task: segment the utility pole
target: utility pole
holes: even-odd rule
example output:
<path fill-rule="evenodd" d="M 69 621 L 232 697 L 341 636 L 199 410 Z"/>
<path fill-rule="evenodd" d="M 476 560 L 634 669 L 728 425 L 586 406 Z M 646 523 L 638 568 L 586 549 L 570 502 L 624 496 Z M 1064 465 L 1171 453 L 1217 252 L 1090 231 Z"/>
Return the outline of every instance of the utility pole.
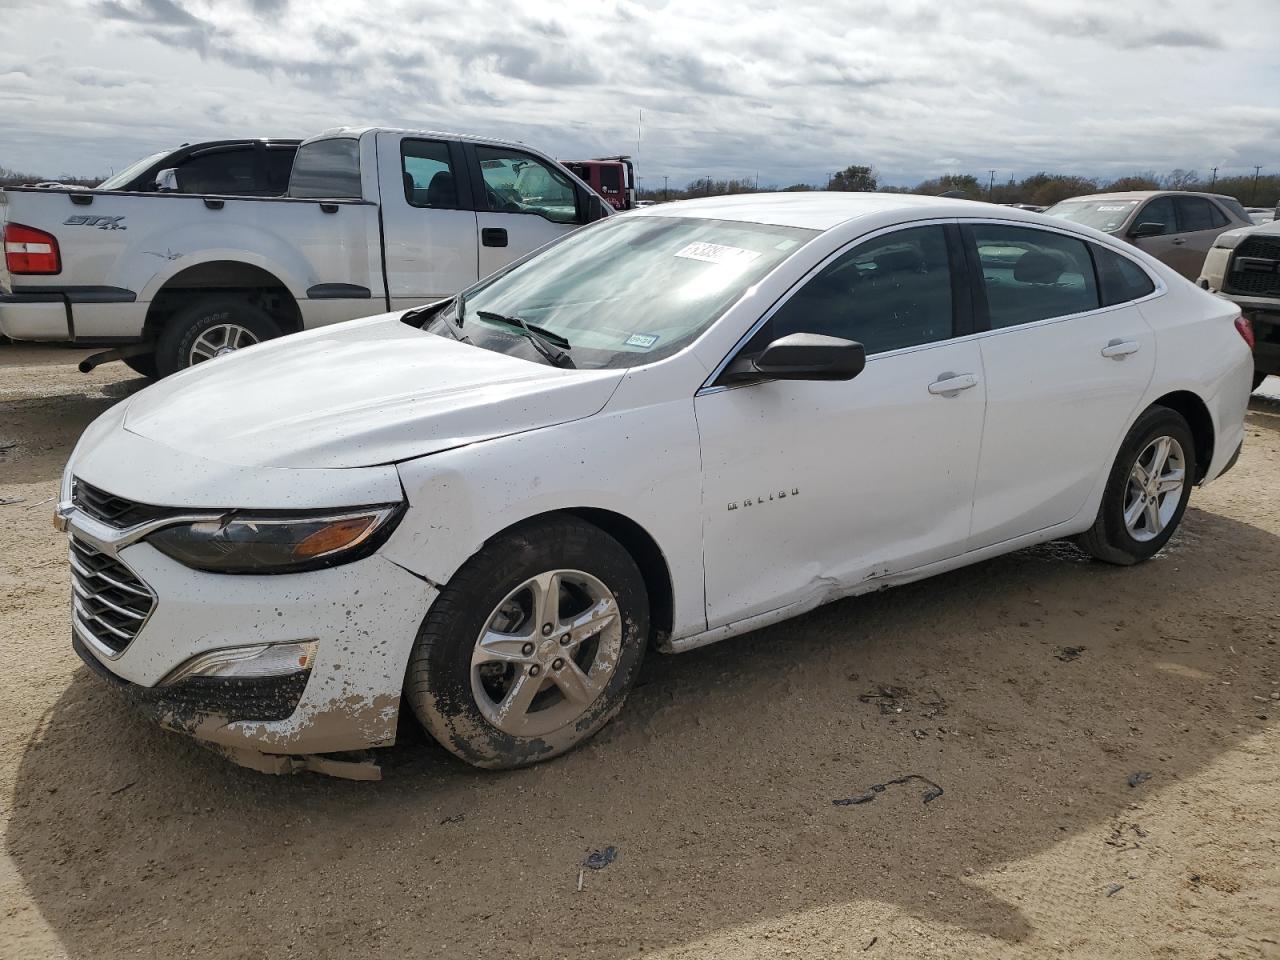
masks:
<path fill-rule="evenodd" d="M 1216 180 L 1218 169 L 1216 165 L 1212 169 L 1211 190 L 1216 184 Z"/>
<path fill-rule="evenodd" d="M 758 171 L 755 174 L 755 184 L 754 188 L 758 193 L 759 187 L 759 176 Z"/>
<path fill-rule="evenodd" d="M 992 200 L 993 195 L 994 175 L 996 171 L 993 168 L 990 172 L 988 192 L 988 201 Z"/>
<path fill-rule="evenodd" d="M 663 176 L 664 183 L 663 196 L 664 202 L 669 199 L 668 186 L 668 182 L 669 178 L 667 174 Z"/>
<path fill-rule="evenodd" d="M 1255 165 L 1255 176 L 1253 180 L 1250 197 L 1250 203 L 1251 207 L 1255 203 L 1259 176 L 1260 174 L 1261 165 Z"/>

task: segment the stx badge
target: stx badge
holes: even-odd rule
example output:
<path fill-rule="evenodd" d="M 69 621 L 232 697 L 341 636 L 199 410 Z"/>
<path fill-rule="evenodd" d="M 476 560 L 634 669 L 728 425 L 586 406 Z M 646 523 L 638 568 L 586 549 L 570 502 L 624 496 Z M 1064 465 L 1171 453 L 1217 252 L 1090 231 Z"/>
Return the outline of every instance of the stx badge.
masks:
<path fill-rule="evenodd" d="M 731 511 L 736 510 L 740 507 L 746 508 L 757 504 L 762 505 L 768 502 L 799 496 L 799 488 L 792 488 L 790 492 L 783 490 L 760 496 L 752 496 L 740 501 L 728 502 L 727 509 Z"/>
<path fill-rule="evenodd" d="M 89 226 L 104 230 L 125 230 L 129 229 L 121 222 L 125 219 L 124 215 L 112 216 L 73 215 L 63 221 L 63 225 L 78 226 Z"/>

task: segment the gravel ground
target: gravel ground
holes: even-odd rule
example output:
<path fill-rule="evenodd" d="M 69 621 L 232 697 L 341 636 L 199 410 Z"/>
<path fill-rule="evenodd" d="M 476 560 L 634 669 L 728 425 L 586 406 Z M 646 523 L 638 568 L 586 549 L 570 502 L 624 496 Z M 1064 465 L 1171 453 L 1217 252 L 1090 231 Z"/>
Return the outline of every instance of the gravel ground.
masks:
<path fill-rule="evenodd" d="M 1280 601 L 1280 391 L 1254 398 L 1244 455 L 1230 475 L 1195 494 L 1181 532 L 1159 558 L 1134 569 L 1107 568 L 1060 544 L 1032 549 L 920 583 L 832 605 L 776 627 L 679 657 L 652 657 L 622 717 L 583 750 L 533 769 L 498 775 L 464 768 L 407 726 L 400 745 L 384 753 L 384 781 L 359 784 L 307 775 L 278 779 L 241 770 L 136 716 L 81 665 L 69 647 L 64 539 L 49 524 L 58 475 L 77 435 L 96 414 L 143 385 L 118 363 L 81 376 L 72 350 L 0 345 L 0 498 L 24 498 L 0 510 L 0 790 L 0 958 L 344 957 L 672 958 L 883 957 L 1280 957 Z M 925 805 L 922 781 L 871 788 L 913 773 L 946 791 Z M 601 870 L 581 869 L 586 855 L 613 846 L 618 856 Z M 833 805 L 871 792 L 871 803 Z"/>

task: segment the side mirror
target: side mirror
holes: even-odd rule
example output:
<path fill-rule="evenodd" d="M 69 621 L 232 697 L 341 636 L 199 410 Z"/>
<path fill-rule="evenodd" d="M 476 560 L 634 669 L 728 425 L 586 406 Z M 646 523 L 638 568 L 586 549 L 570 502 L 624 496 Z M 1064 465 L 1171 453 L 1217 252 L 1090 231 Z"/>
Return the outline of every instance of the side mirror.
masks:
<path fill-rule="evenodd" d="M 606 216 L 605 205 L 605 201 L 597 194 L 592 191 L 586 194 L 585 215 L 584 223 L 591 223 L 600 220 Z"/>
<path fill-rule="evenodd" d="M 773 341 L 758 356 L 738 356 L 726 369 L 724 379 L 728 382 L 741 382 L 759 379 L 838 381 L 850 380 L 862 372 L 866 363 L 865 348 L 861 343 L 840 338 L 810 333 L 794 333 Z"/>
<path fill-rule="evenodd" d="M 155 189 L 159 192 L 176 192 L 179 190 L 178 173 L 178 168 L 167 168 L 160 171 L 157 175 L 155 181 Z"/>
<path fill-rule="evenodd" d="M 1161 235 L 1165 233 L 1165 224 L 1157 222 L 1143 222 L 1138 224 L 1130 230 L 1129 235 L 1132 239 L 1139 239 Z"/>

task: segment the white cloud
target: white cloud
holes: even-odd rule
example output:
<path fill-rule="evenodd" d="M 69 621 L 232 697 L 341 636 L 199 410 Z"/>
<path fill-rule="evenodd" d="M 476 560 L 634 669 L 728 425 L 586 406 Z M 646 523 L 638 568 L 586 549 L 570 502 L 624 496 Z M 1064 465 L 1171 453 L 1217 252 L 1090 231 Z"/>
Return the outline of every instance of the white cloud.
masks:
<path fill-rule="evenodd" d="M 1280 31 L 1280 5 L 1273 0 L 1236 0 L 1227 19 L 1202 0 L 976 0 L 963 4 L 901 0 L 777 5 L 756 0 L 686 4 L 613 0 L 473 4 L 435 0 L 389 0 L 357 6 L 336 0 L 117 0 L 13 7 L 0 0 L 6 43 L 0 47 L 0 114 L 6 118 L 0 165 L 48 173 L 96 173 L 177 142 L 242 135 L 304 136 L 338 124 L 392 124 L 502 135 L 535 143 L 562 157 L 634 151 L 638 110 L 645 110 L 639 168 L 649 181 L 760 174 L 761 182 L 818 181 L 849 162 L 873 163 L 890 182 L 910 182 L 951 170 L 1024 174 L 1043 168 L 1091 174 L 1280 162 L 1280 109 L 1270 95 L 1277 81 L 1273 39 Z"/>

